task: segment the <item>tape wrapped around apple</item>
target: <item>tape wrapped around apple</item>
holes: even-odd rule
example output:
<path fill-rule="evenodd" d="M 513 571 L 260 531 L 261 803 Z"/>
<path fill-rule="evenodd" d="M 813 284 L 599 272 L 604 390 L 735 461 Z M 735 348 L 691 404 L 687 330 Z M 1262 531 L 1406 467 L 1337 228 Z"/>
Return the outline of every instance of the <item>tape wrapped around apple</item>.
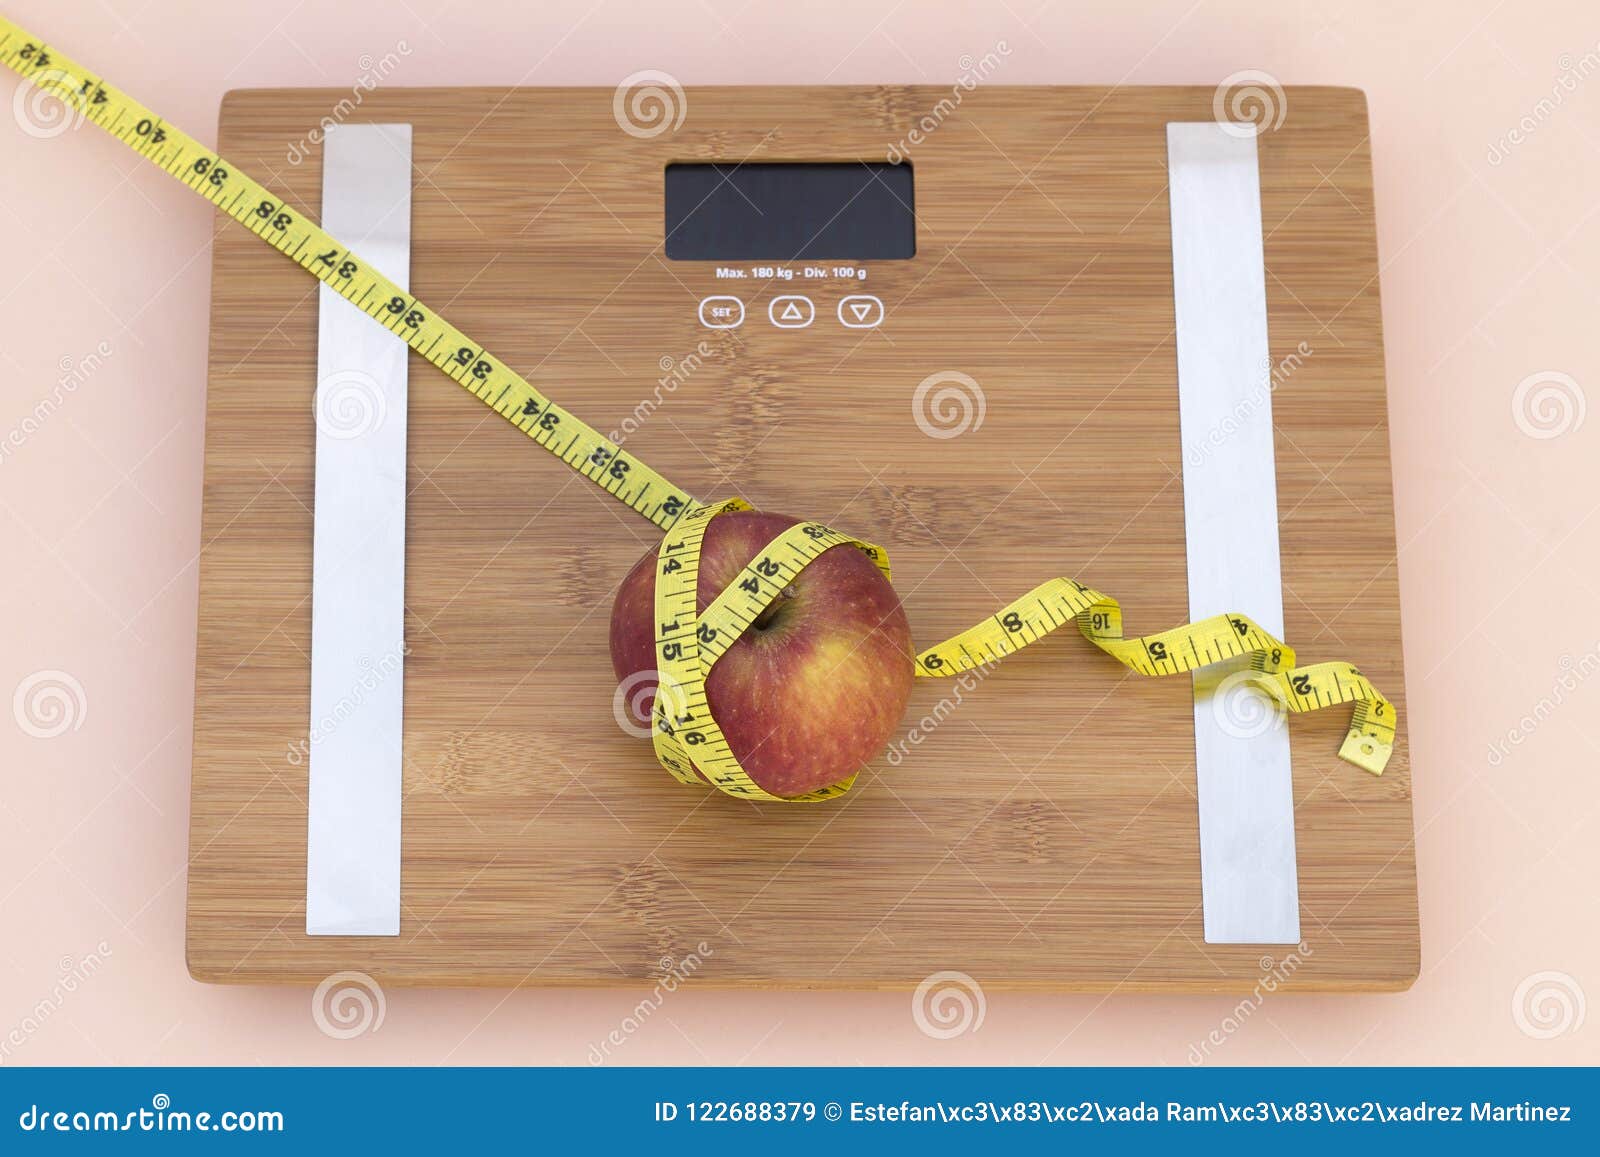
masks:
<path fill-rule="evenodd" d="M 733 755 L 761 790 L 790 798 L 823 788 L 855 774 L 884 750 L 907 705 L 914 676 L 911 630 L 898 596 L 886 576 L 857 548 L 841 544 L 825 550 L 800 573 L 722 655 L 705 679 L 706 701 Z M 618 682 L 633 689 L 624 707 L 639 727 L 649 728 L 655 699 L 655 595 L 657 550 L 652 547 L 633 568 L 618 589 L 610 622 L 610 653 Z M 782 514 L 745 510 L 717 516 L 705 529 L 696 587 L 696 612 L 701 613 L 775 537 L 802 521 Z"/>

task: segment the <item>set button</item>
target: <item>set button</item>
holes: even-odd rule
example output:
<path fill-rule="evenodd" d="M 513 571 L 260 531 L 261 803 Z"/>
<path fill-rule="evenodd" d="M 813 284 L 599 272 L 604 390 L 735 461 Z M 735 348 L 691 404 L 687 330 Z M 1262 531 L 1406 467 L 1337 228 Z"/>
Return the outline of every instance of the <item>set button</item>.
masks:
<path fill-rule="evenodd" d="M 713 295 L 702 299 L 699 305 L 699 317 L 702 324 L 708 328 L 719 329 L 733 329 L 743 324 L 745 316 L 744 304 L 738 297 L 727 295 Z"/>

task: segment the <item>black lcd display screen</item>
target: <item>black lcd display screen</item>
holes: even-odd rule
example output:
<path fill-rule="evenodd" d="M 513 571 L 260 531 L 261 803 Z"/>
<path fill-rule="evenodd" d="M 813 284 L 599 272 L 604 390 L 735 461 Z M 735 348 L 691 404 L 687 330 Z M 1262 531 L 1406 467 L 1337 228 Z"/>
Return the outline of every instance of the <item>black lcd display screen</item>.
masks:
<path fill-rule="evenodd" d="M 912 166 L 883 162 L 673 163 L 665 168 L 665 252 L 670 259 L 708 261 L 763 260 L 778 262 L 814 260 L 887 260 L 912 258 L 916 245 Z"/>

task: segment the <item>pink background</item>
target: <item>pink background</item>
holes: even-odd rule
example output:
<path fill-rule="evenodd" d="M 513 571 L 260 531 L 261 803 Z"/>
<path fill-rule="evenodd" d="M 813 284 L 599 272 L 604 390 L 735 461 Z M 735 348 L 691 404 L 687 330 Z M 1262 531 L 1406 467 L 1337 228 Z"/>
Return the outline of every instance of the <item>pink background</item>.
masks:
<path fill-rule="evenodd" d="M 6 0 L 6 13 L 210 142 L 223 92 L 248 86 L 351 86 L 370 58 L 408 46 L 392 84 L 614 84 L 639 69 L 666 70 L 683 83 L 955 83 L 965 57 L 1009 47 L 998 83 L 1214 83 L 1242 69 L 1263 69 L 1283 83 L 1360 85 L 1369 95 L 1377 183 L 1423 930 L 1422 978 L 1403 996 L 1271 998 L 1211 1052 L 1215 1063 L 1600 1062 L 1600 1024 L 1580 1020 L 1586 991 L 1600 997 L 1600 825 L 1596 824 L 1600 635 L 1595 469 L 1600 417 L 1583 421 L 1585 391 L 1600 390 L 1600 203 L 1600 19 L 1591 0 L 1530 6 L 1483 0 L 1409 6 L 1359 0 L 1110 4 L 624 2 L 534 5 L 486 0 L 400 0 L 374 21 L 371 5 L 282 3 L 263 21 L 205 0 Z M 306 991 L 207 987 L 188 979 L 182 924 L 212 210 L 90 126 L 39 140 L 0 113 L 0 444 L 104 341 L 99 367 L 0 459 L 1 699 L 41 671 L 67 674 L 72 725 L 49 739 L 0 710 L 0 1063 L 577 1062 L 636 1006 L 644 991 L 390 992 L 381 1028 L 344 1041 L 318 1031 Z M 617 1063 L 1186 1063 L 1192 1045 L 1221 1024 L 1233 998 L 989 996 L 982 1027 L 944 1041 L 918 1031 L 906 993 L 778 994 L 681 991 L 612 1053 Z M 57 981 L 93 952 L 102 963 L 69 992 Z M 18 83 L 4 73 L 0 95 L 9 107 Z"/>

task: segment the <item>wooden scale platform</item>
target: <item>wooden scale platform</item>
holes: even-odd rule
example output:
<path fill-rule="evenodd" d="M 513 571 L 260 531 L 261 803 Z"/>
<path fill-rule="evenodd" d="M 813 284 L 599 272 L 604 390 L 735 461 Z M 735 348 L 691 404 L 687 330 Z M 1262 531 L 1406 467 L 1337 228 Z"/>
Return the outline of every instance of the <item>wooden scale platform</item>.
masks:
<path fill-rule="evenodd" d="M 501 985 L 644 984 L 706 944 L 693 984 L 908 988 L 940 969 L 967 972 L 987 989 L 1216 991 L 1251 989 L 1271 948 L 1207 944 L 1202 933 L 1191 683 L 1138 678 L 1067 630 L 1005 661 L 895 767 L 881 760 L 844 799 L 814 806 L 757 806 L 674 783 L 615 721 L 606 628 L 614 585 L 659 536 L 414 355 L 410 375 L 402 919 L 398 938 L 305 936 L 307 766 L 290 755 L 308 727 L 317 282 L 221 217 L 215 239 L 188 910 L 188 964 L 203 981 L 314 984 L 338 969 L 363 969 L 384 984 Z M 951 635 L 1052 575 L 1070 575 L 1120 598 L 1132 635 L 1188 619 L 1165 124 L 1212 119 L 1211 88 L 978 88 L 914 147 L 916 254 L 810 279 L 718 279 L 714 262 L 671 260 L 663 251 L 663 171 L 673 161 L 881 160 L 951 93 L 944 87 L 688 89 L 682 126 L 649 138 L 622 131 L 609 89 L 388 89 L 367 94 L 351 119 L 411 123 L 414 143 L 411 290 L 577 414 L 607 432 L 655 398 L 627 448 L 703 499 L 740 494 L 759 507 L 816 518 L 887 547 L 918 645 Z M 1289 88 L 1285 123 L 1258 140 L 1271 353 L 1312 350 L 1273 395 L 1285 624 L 1303 662 L 1356 662 L 1400 709 L 1400 742 L 1381 779 L 1339 761 L 1345 708 L 1290 720 L 1302 937 L 1288 990 L 1404 989 L 1418 975 L 1419 935 L 1372 178 L 1364 97 L 1353 89 Z M 287 156 L 348 92 L 297 90 L 231 92 L 222 108 L 219 151 L 315 217 L 321 158 Z M 926 437 L 912 415 L 917 384 L 947 370 L 982 384 L 983 424 L 950 440 Z M 815 324 L 780 328 L 766 312 L 774 294 L 808 295 Z M 708 295 L 739 296 L 745 324 L 711 330 L 699 314 Z M 933 712 L 955 684 L 918 679 L 906 726 Z M 852 293 L 881 299 L 876 325 L 845 326 L 837 303 Z"/>

